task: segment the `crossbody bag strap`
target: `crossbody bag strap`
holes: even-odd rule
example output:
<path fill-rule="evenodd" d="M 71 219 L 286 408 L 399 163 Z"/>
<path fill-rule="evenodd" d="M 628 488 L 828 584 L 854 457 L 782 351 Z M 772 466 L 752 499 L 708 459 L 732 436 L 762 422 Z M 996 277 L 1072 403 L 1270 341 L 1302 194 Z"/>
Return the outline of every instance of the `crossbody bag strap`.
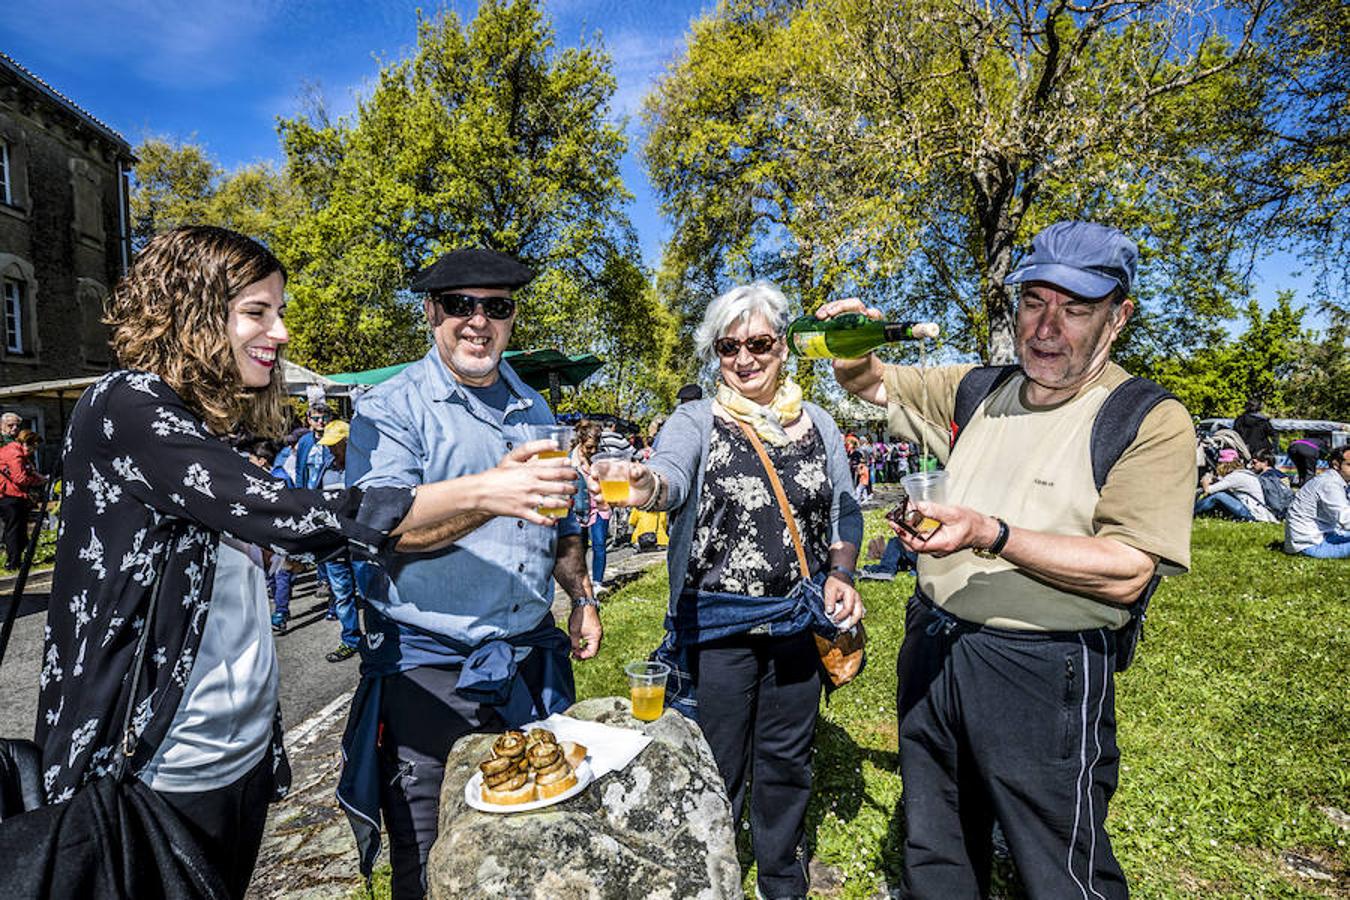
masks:
<path fill-rule="evenodd" d="M 139 738 L 133 731 L 132 725 L 136 706 L 136 697 L 141 679 L 143 665 L 165 575 L 175 542 L 172 535 L 165 545 L 164 555 L 156 566 L 156 575 L 144 621 L 133 658 L 128 699 L 121 730 L 122 739 L 119 756 L 113 772 L 114 778 L 119 781 L 123 779 L 130 761 L 135 753 Z"/>
<path fill-rule="evenodd" d="M 761 440 L 749 425 L 738 420 L 737 423 L 753 447 L 768 477 L 781 512 L 786 523 L 792 540 L 803 579 L 809 580 L 811 575 L 802 540 L 793 514 L 775 467 L 769 458 Z"/>

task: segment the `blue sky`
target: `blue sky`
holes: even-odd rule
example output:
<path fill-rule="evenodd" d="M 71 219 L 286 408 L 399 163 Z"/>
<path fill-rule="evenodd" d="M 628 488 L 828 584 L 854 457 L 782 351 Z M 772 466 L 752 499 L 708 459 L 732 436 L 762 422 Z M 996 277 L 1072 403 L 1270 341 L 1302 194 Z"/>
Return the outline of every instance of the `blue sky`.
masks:
<path fill-rule="evenodd" d="M 213 2 L 172 2 L 165 0 L 11 0 L 6 6 L 20 13 L 0 17 L 0 49 L 136 144 L 150 135 L 196 141 L 227 169 L 258 160 L 280 160 L 275 118 L 295 114 L 303 91 L 317 85 L 334 113 L 346 112 L 378 72 L 381 61 L 407 56 L 416 42 L 416 9 L 439 10 L 438 4 L 383 0 L 217 0 Z M 682 51 L 690 20 L 715 7 L 715 0 L 543 0 L 546 13 L 552 18 L 559 44 L 575 44 L 598 34 L 613 57 L 618 89 L 613 102 L 615 116 L 627 116 L 630 146 L 622 171 L 636 199 L 630 210 L 647 264 L 656 265 L 666 232 L 638 155 L 641 100 L 652 84 Z M 1295 288 L 1304 303 L 1310 286 L 1293 257 L 1278 253 L 1257 267 L 1257 297 L 1267 306 L 1279 288 Z M 471 19 L 476 2 L 461 0 L 444 5 Z"/>

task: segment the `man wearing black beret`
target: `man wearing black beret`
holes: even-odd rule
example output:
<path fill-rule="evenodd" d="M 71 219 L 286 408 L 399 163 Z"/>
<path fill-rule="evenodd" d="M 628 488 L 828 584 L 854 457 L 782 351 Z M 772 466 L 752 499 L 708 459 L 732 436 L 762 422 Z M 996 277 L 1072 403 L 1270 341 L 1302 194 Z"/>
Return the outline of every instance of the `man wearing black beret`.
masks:
<path fill-rule="evenodd" d="M 502 731 L 568 708 L 576 697 L 568 651 L 578 660 L 596 655 L 601 637 L 599 609 L 587 571 L 578 523 L 570 513 L 555 522 L 469 516 L 446 526 L 403 535 L 398 550 L 419 552 L 363 567 L 363 593 L 368 599 L 362 675 L 344 742 L 346 761 L 338 795 L 356 827 L 363 872 L 374 862 L 381 811 L 389 833 L 393 898 L 420 898 L 424 895 L 426 859 L 436 834 L 444 762 L 453 743 L 466 733 Z M 555 423 L 543 396 L 524 384 L 503 358 L 520 307 L 514 293 L 534 277 L 533 271 L 507 255 L 478 248 L 450 252 L 415 277 L 411 289 L 426 294 L 423 306 L 434 344 L 425 357 L 365 395 L 351 424 L 347 474 L 349 485 L 413 485 L 489 471 L 505 457 L 526 465 L 567 465 L 567 460 L 526 459 L 543 446 L 531 444 L 530 427 Z M 551 610 L 554 577 L 574 600 L 567 635 L 556 627 Z M 540 498 L 540 508 L 571 507 L 571 497 Z"/>

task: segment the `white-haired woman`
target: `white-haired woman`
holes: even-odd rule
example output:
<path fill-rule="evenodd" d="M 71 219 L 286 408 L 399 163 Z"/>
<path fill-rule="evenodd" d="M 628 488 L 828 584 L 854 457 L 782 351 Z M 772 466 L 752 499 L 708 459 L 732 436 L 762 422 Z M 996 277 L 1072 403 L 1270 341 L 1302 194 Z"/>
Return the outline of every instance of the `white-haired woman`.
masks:
<path fill-rule="evenodd" d="M 784 372 L 787 300 L 775 287 L 759 282 L 733 289 L 712 301 L 694 337 L 701 358 L 718 364 L 720 381 L 715 398 L 681 404 L 662 428 L 650 461 L 628 464 L 631 503 L 645 508 L 671 511 L 668 563 L 671 588 L 662 655 L 674 658 L 683 677 L 667 695 L 668 703 L 698 719 L 724 779 L 737 823 L 742 817 L 748 784 L 752 784 L 749 808 L 761 897 L 804 897 L 807 891 L 804 819 L 812 784 L 810 756 L 821 687 L 812 621 L 802 597 L 797 549 L 755 444 L 763 445 L 782 484 L 815 583 L 823 583 L 824 612 L 841 628 L 851 628 L 864 614 L 852 577 L 862 531 L 862 515 L 851 491 L 849 465 L 839 430 L 825 411 L 802 400 L 802 391 Z"/>

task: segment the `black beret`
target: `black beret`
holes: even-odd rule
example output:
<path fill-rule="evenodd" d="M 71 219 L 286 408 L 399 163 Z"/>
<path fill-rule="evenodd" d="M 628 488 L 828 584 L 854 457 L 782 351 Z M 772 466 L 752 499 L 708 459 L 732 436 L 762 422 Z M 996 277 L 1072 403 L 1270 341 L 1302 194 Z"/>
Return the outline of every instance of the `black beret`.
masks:
<path fill-rule="evenodd" d="M 676 395 L 677 400 L 681 402 L 695 401 L 703 398 L 704 394 L 703 389 L 697 384 L 690 383 L 683 386 L 679 389 Z"/>
<path fill-rule="evenodd" d="M 533 271 L 507 255 L 486 249 L 473 248 L 456 250 L 446 254 L 413 277 L 410 287 L 415 292 L 431 292 L 455 288 L 478 287 L 497 287 L 515 289 L 522 287 L 536 276 Z"/>

